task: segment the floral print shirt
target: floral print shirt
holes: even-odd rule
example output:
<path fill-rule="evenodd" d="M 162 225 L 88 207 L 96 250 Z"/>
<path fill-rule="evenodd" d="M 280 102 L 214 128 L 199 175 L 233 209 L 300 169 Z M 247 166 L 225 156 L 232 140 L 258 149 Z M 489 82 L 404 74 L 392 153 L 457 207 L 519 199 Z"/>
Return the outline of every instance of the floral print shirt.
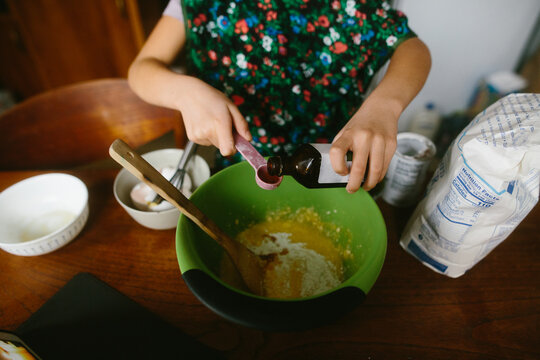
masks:
<path fill-rule="evenodd" d="M 416 36 L 411 30 L 403 13 L 391 8 L 386 1 L 364 0 L 321 1 L 317 0 L 182 0 L 188 43 L 187 55 L 189 72 L 222 91 L 235 103 L 249 124 L 253 137 L 253 143 L 264 156 L 291 154 L 301 143 L 330 142 L 360 106 L 365 91 L 377 70 L 388 60 L 401 41 Z M 221 166 L 240 160 L 238 153 L 234 158 L 222 159 Z"/>

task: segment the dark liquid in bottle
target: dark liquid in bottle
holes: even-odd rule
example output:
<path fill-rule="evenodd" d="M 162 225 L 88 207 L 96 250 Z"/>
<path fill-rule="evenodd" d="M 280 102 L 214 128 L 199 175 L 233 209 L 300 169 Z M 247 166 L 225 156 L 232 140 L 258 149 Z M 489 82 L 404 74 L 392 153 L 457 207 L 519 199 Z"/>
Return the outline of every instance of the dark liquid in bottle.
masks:
<path fill-rule="evenodd" d="M 299 183 L 308 188 L 320 188 L 345 187 L 347 182 L 327 183 L 320 183 L 319 178 L 321 167 L 322 154 L 316 148 L 309 144 L 304 144 L 295 151 L 292 156 L 283 158 L 281 157 L 270 157 L 267 166 L 269 175 L 277 176 L 290 175 Z"/>

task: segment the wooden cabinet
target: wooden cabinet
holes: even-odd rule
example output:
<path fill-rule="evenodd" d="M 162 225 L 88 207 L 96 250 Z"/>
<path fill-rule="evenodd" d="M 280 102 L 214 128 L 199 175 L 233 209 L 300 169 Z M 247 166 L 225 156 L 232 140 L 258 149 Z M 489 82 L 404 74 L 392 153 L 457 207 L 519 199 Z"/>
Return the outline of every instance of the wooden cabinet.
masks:
<path fill-rule="evenodd" d="M 146 35 L 143 29 L 138 0 L 0 0 L 0 85 L 13 92 L 19 100 L 48 89 L 84 80 L 109 77 L 126 77 L 128 68 L 144 41 Z M 145 9 L 155 3 L 155 7 L 163 7 L 162 2 L 149 0 L 145 2 Z M 159 14 L 160 9 L 154 13 Z"/>

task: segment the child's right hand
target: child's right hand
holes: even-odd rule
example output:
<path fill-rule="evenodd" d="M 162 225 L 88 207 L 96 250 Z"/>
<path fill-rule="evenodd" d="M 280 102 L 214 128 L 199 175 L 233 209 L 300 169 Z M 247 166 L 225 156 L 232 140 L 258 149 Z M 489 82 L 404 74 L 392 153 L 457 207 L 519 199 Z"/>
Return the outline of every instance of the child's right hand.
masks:
<path fill-rule="evenodd" d="M 236 153 L 233 137 L 233 128 L 245 139 L 251 140 L 251 135 L 246 121 L 236 106 L 226 95 L 199 79 L 189 76 L 176 73 L 171 70 L 170 66 L 184 47 L 186 40 L 184 23 L 171 16 L 162 16 L 143 47 L 130 67 L 128 79 L 132 88 L 141 98 L 150 103 L 180 110 L 182 114 L 188 138 L 193 142 L 203 145 L 215 145 L 224 157 Z"/>
<path fill-rule="evenodd" d="M 236 106 L 226 95 L 199 79 L 188 76 L 182 76 L 181 81 L 182 85 L 177 95 L 178 103 L 178 107 L 182 114 L 188 138 L 195 143 L 202 145 L 215 145 L 223 156 L 229 156 L 236 152 L 233 136 L 233 126 L 241 136 L 250 141 L 252 138 L 246 121 Z"/>

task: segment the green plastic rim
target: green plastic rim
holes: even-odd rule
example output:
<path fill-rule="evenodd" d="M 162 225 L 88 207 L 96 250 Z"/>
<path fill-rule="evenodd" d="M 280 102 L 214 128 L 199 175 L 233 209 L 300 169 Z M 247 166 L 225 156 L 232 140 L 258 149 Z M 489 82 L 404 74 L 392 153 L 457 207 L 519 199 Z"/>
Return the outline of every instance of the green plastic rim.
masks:
<path fill-rule="evenodd" d="M 352 286 L 360 289 L 367 294 L 375 282 L 382 268 L 386 252 L 387 238 L 386 227 L 380 210 L 369 194 L 362 189 L 351 195 L 343 188 L 307 189 L 289 177 L 285 177 L 281 185 L 275 190 L 263 190 L 256 185 L 254 171 L 246 161 L 229 167 L 212 176 L 193 193 L 190 200 L 232 237 L 254 223 L 262 222 L 270 211 L 289 207 L 293 211 L 300 208 L 314 208 L 319 214 L 323 222 L 337 225 L 342 230 L 336 236 L 337 245 L 350 251 L 350 256 L 344 257 L 345 280 L 336 288 L 313 297 L 317 297 L 344 287 Z M 176 248 L 178 261 L 182 274 L 192 269 L 200 269 L 223 285 L 248 296 L 256 296 L 230 286 L 219 278 L 219 266 L 223 252 L 221 247 L 186 217 L 182 215 L 179 220 L 176 235 Z"/>

